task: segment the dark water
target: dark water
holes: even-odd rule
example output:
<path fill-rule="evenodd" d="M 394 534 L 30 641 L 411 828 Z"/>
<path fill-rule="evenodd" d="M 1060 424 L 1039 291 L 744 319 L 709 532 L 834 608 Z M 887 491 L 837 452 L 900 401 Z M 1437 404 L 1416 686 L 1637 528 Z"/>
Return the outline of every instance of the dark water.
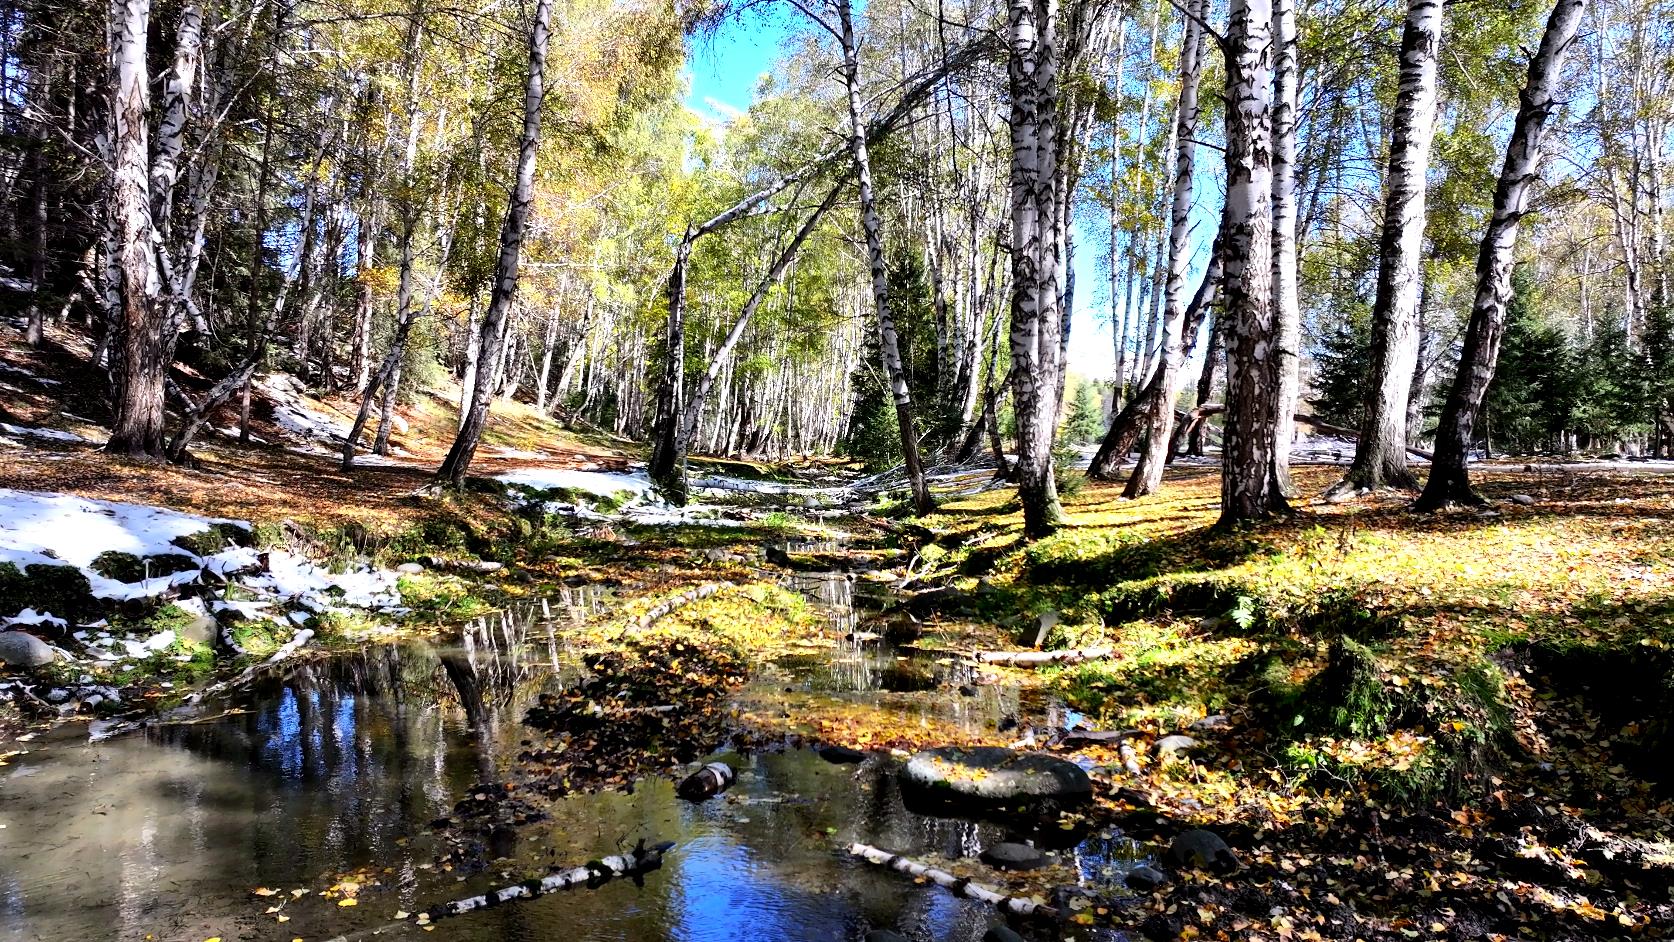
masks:
<path fill-rule="evenodd" d="M 570 866 L 624 849 L 641 837 L 678 843 L 661 870 L 647 875 L 642 887 L 620 882 L 446 920 L 431 935 L 444 938 L 648 942 L 656 940 L 858 940 L 870 928 L 893 928 L 919 940 L 976 940 L 995 919 L 984 907 L 853 861 L 842 849 L 855 840 L 909 854 L 973 855 L 1007 834 L 996 824 L 915 815 L 901 805 L 893 760 L 879 756 L 860 766 L 831 765 L 802 748 L 725 758 L 741 771 L 728 796 L 696 806 L 675 799 L 669 781 L 643 780 L 633 792 L 573 797 L 553 803 L 549 819 L 522 829 L 512 859 L 466 878 L 430 867 L 442 848 L 429 827 L 477 782 L 505 778 L 525 732 L 518 721 L 536 694 L 576 680 L 563 639 L 567 614 L 549 607 L 526 618 L 472 626 L 459 646 L 390 645 L 303 666 L 256 689 L 226 714 L 92 744 L 76 727 L 32 743 L 0 772 L 0 935 L 4 939 L 318 939 L 387 923 L 397 910 L 415 911 L 504 884 L 548 865 Z M 987 687 L 976 696 L 958 696 L 956 671 L 867 645 L 841 645 L 813 660 L 775 665 L 753 682 L 753 690 L 847 698 L 965 725 L 1040 709 L 1012 691 Z M 1105 884 L 1135 853 L 1124 841 L 1093 838 L 1065 855 L 1088 882 Z M 314 894 L 353 870 L 378 881 L 349 909 Z M 406 926 L 379 938 L 426 935 Z M 282 903 L 283 925 L 262 910 Z M 250 894 L 257 886 L 280 891 L 264 899 Z"/>

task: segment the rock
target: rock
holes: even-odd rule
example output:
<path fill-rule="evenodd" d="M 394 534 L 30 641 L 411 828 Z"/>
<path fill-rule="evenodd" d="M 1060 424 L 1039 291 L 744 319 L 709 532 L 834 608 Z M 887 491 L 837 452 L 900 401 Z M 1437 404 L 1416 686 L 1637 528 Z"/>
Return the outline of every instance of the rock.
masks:
<path fill-rule="evenodd" d="M 1511 495 L 1510 500 L 1514 503 L 1523 506 L 1531 506 L 1537 503 L 1535 498 L 1526 494 Z"/>
<path fill-rule="evenodd" d="M 983 863 L 1000 870 L 1021 871 L 1038 869 L 1047 865 L 1048 861 L 1045 855 L 1038 849 L 1026 844 L 1007 842 L 999 842 L 981 851 L 980 858 Z"/>
<path fill-rule="evenodd" d="M 1064 731 L 1060 744 L 1068 748 L 1079 749 L 1094 745 L 1121 744 L 1124 740 L 1140 734 L 1138 729 L 1113 730 L 1089 730 L 1078 729 Z"/>
<path fill-rule="evenodd" d="M 402 574 L 411 575 L 419 574 L 424 572 L 426 567 L 421 563 L 412 561 L 402 563 L 395 567 L 395 571 Z"/>
<path fill-rule="evenodd" d="M 1075 805 L 1091 799 L 1092 785 L 1086 772 L 1071 762 L 1040 753 L 1022 753 L 1002 747 L 959 748 L 949 746 L 919 752 L 906 763 L 901 774 L 906 791 L 952 805 L 963 805 L 979 809 L 1033 805 L 1046 801 Z"/>
<path fill-rule="evenodd" d="M 1209 830 L 1195 829 L 1179 834 L 1170 845 L 1165 854 L 1166 861 L 1177 869 L 1194 868 L 1219 873 L 1227 873 L 1240 869 L 1241 863 L 1224 840 Z"/>
<path fill-rule="evenodd" d="M 0 662 L 13 667 L 34 668 L 45 666 L 56 660 L 57 654 L 48 644 L 31 634 L 21 631 L 0 631 Z"/>
<path fill-rule="evenodd" d="M 1204 717 L 1192 723 L 1189 729 L 1198 732 L 1223 729 L 1230 725 L 1230 719 L 1225 715 L 1217 714 Z"/>
<path fill-rule="evenodd" d="M 975 697 L 978 692 L 976 687 L 968 684 L 963 684 L 958 687 L 958 693 L 964 697 Z"/>
<path fill-rule="evenodd" d="M 817 754 L 825 761 L 836 764 L 857 764 L 865 761 L 867 754 L 862 751 L 838 745 L 823 745 L 817 748 Z"/>
<path fill-rule="evenodd" d="M 1007 926 L 1002 924 L 990 927 L 982 938 L 982 942 L 1025 942 L 1022 936 Z"/>
<path fill-rule="evenodd" d="M 1155 755 L 1162 759 L 1181 758 L 1182 754 L 1193 749 L 1197 746 L 1197 740 L 1189 736 L 1178 734 L 1162 737 L 1154 743 L 1153 748 Z"/>
<path fill-rule="evenodd" d="M 864 942 L 908 942 L 906 937 L 896 932 L 889 930 L 872 930 L 865 935 Z"/>
<path fill-rule="evenodd" d="M 1130 888 L 1143 893 L 1149 893 L 1169 882 L 1169 877 L 1161 871 L 1147 865 L 1141 865 L 1128 872 L 1124 879 L 1125 884 Z"/>

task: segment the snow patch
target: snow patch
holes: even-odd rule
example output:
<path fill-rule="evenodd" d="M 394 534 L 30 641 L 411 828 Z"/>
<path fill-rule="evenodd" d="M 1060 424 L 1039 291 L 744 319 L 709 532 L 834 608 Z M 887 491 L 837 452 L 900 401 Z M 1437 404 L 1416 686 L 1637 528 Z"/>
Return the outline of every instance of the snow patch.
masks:
<path fill-rule="evenodd" d="M 582 492 L 604 497 L 611 497 L 624 493 L 642 496 L 651 490 L 652 485 L 648 475 L 643 472 L 608 472 L 547 468 L 522 468 L 496 475 L 495 479 L 508 484 L 523 486 L 539 490 L 563 489 Z"/>
<path fill-rule="evenodd" d="M 95 444 L 93 440 L 71 432 L 54 429 L 35 427 L 26 427 L 0 422 L 0 431 L 10 435 L 14 435 L 66 442 Z"/>

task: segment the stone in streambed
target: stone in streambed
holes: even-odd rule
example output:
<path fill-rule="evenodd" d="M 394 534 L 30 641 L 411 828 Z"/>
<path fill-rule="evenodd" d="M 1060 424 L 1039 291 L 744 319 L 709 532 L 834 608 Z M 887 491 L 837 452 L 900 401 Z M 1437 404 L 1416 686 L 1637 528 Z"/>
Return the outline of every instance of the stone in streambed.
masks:
<path fill-rule="evenodd" d="M 982 862 L 995 869 L 1011 871 L 1022 871 L 1038 869 L 1047 865 L 1048 861 L 1045 855 L 1039 850 L 1029 845 L 1011 842 L 1001 842 L 990 846 L 981 852 L 980 857 Z"/>
<path fill-rule="evenodd" d="M 889 930 L 871 930 L 864 938 L 864 942 L 908 942 L 906 937 L 896 932 Z"/>
<path fill-rule="evenodd" d="M 1025 942 L 1023 937 L 1006 925 L 996 925 L 989 928 L 983 937 L 982 942 Z"/>
<path fill-rule="evenodd" d="M 826 761 L 835 764 L 857 764 L 865 761 L 867 754 L 863 751 L 837 745 L 822 745 L 816 749 L 818 755 Z"/>
<path fill-rule="evenodd" d="M 14 631 L 0 631 L 0 662 L 10 666 L 26 668 L 42 667 L 52 663 L 58 657 L 52 647 L 28 632 Z"/>
<path fill-rule="evenodd" d="M 1154 743 L 1153 748 L 1154 753 L 1161 759 L 1183 758 L 1183 754 L 1197 747 L 1197 741 L 1189 736 L 1176 734 L 1161 738 Z"/>
<path fill-rule="evenodd" d="M 922 751 L 911 758 L 900 773 L 905 790 L 951 806 L 981 810 L 1036 805 L 1047 801 L 1064 805 L 1079 804 L 1091 799 L 1092 785 L 1087 773 L 1076 764 L 1041 753 L 1024 753 L 1001 747 L 964 748 L 949 746 Z"/>
<path fill-rule="evenodd" d="M 1141 865 L 1128 872 L 1124 878 L 1124 882 L 1128 887 L 1140 892 L 1149 893 L 1169 882 L 1169 877 L 1158 869 L 1145 865 Z"/>
<path fill-rule="evenodd" d="M 1238 870 L 1241 865 L 1236 855 L 1221 837 L 1207 830 L 1195 829 L 1177 835 L 1165 853 L 1165 858 L 1170 865 L 1178 869 L 1193 868 L 1224 874 Z"/>

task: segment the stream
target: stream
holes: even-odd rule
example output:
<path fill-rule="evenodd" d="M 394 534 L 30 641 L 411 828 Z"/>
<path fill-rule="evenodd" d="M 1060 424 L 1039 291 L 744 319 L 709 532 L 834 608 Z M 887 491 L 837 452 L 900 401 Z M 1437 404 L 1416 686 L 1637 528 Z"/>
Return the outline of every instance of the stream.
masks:
<path fill-rule="evenodd" d="M 549 818 L 521 828 L 494 852 L 507 858 L 474 873 L 444 872 L 433 863 L 444 848 L 431 826 L 477 783 L 506 775 L 528 733 L 521 716 L 540 694 L 575 684 L 580 673 L 565 634 L 604 605 L 597 596 L 567 595 L 497 621 L 473 624 L 450 646 L 411 640 L 305 662 L 187 720 L 93 743 L 82 725 L 41 735 L 0 769 L 0 940 L 88 940 L 320 939 L 387 924 L 392 917 L 517 881 L 521 875 L 626 851 L 638 838 L 676 842 L 661 869 L 632 880 L 578 889 L 447 920 L 435 927 L 439 937 L 578 942 L 680 940 L 860 940 L 869 929 L 891 928 L 913 939 L 976 942 L 997 918 L 990 908 L 853 859 L 843 849 L 856 840 L 908 855 L 968 857 L 1009 836 L 1001 824 L 913 813 L 904 806 L 897 782 L 899 760 L 877 753 L 861 765 L 831 764 L 804 745 L 723 756 L 739 773 L 727 795 L 696 805 L 677 799 L 669 779 L 642 779 L 630 793 L 577 794 L 550 803 Z M 891 723 L 929 722 L 976 730 L 1014 721 L 1060 725 L 1071 719 L 1058 704 L 1014 687 L 971 684 L 970 669 L 871 642 L 841 640 L 829 648 L 780 660 L 759 671 L 738 697 L 780 704 L 788 717 L 816 699 L 887 711 Z M 1130 841 L 1094 835 L 1061 854 L 1088 887 L 1120 894 L 1120 874 L 1143 854 Z M 785 578 L 830 614 L 834 639 L 850 638 L 867 622 L 854 605 L 854 580 L 844 573 L 799 573 Z M 341 906 L 318 891 L 347 878 L 361 884 L 355 906 Z M 378 938 L 418 938 L 425 932 L 409 923 Z"/>

